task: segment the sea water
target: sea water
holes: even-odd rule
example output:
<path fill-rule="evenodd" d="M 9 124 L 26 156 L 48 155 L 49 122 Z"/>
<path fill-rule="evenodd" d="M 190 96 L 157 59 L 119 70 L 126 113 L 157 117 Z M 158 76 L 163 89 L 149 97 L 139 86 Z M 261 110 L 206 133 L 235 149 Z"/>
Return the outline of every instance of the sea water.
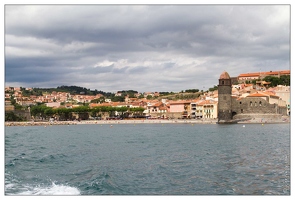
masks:
<path fill-rule="evenodd" d="M 5 195 L 146 195 L 286 195 L 290 195 L 290 124 L 241 124 L 229 125 L 207 124 L 178 124 L 142 124 L 84 125 L 32 126 L 5 127 Z"/>

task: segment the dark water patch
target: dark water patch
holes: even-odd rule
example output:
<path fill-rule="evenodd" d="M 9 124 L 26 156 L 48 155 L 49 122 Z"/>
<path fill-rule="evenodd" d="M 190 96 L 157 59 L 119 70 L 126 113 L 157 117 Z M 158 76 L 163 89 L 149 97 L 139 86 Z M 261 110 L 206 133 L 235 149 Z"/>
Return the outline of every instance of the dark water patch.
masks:
<path fill-rule="evenodd" d="M 117 186 L 114 181 L 110 174 L 106 172 L 103 172 L 94 176 L 93 176 L 85 182 L 81 183 L 78 183 L 78 187 L 84 192 L 81 193 L 85 195 L 102 194 L 107 194 L 109 195 L 114 194 L 112 195 L 118 194 L 122 194 L 125 192 Z"/>

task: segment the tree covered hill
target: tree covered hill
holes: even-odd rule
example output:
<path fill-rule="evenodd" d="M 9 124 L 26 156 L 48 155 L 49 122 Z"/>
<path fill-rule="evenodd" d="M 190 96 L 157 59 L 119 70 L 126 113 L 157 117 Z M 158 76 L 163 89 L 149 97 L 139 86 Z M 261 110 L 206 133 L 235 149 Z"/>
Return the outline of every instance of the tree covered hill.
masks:
<path fill-rule="evenodd" d="M 34 89 L 30 91 L 26 90 L 23 90 L 23 95 L 42 95 L 42 93 L 52 93 L 53 91 L 58 92 L 67 92 L 71 94 L 72 95 L 82 94 L 87 95 L 94 95 L 101 94 L 105 96 L 111 96 L 112 94 L 113 93 L 100 91 L 96 90 L 91 90 L 84 87 L 76 86 L 66 86 L 62 85 L 64 86 L 59 86 L 56 88 L 32 88 Z"/>
<path fill-rule="evenodd" d="M 120 101 L 123 101 L 125 96 L 128 95 L 130 96 L 128 97 L 136 97 L 133 95 L 138 93 L 139 92 L 132 90 L 126 90 L 118 91 L 118 93 L 121 93 L 121 96 L 116 98 L 115 93 L 107 92 L 95 89 L 96 90 L 91 90 L 84 87 L 76 86 L 66 86 L 62 85 L 55 88 L 34 88 L 31 90 L 25 90 L 27 89 L 21 87 L 22 95 L 25 96 L 29 97 L 31 95 L 41 96 L 45 93 L 51 94 L 53 92 L 66 92 L 71 94 L 72 95 L 80 95 L 78 94 L 87 95 L 94 95 L 101 94 L 106 98 L 111 98 L 109 99 L 117 98 L 121 98 Z"/>

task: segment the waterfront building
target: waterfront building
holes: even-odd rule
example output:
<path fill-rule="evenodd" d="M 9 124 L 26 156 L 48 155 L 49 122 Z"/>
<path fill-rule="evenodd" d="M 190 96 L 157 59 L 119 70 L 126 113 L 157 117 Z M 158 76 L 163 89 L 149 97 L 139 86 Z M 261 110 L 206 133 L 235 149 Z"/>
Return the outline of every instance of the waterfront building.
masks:
<path fill-rule="evenodd" d="M 286 102 L 287 111 L 287 115 L 290 115 L 290 107 L 291 101 L 290 90 L 290 86 L 288 86 L 278 85 L 275 89 L 274 87 L 273 93 L 274 91 L 275 95 L 279 96 L 279 98 Z"/>
<path fill-rule="evenodd" d="M 199 118 L 202 116 L 198 115 L 199 116 L 196 115 L 197 109 L 197 102 L 193 101 L 192 100 L 190 107 L 191 107 L 191 111 L 190 114 L 191 118 Z"/>
<path fill-rule="evenodd" d="M 262 116 L 266 118 L 278 118 L 282 116 L 287 114 L 287 109 L 286 102 L 279 97 L 274 94 L 270 92 L 265 92 L 259 91 L 253 92 L 249 91 L 249 94 L 245 97 L 236 97 L 232 96 L 232 89 L 230 76 L 227 72 L 223 72 L 220 76 L 218 88 L 218 121 L 223 123 L 230 122 L 247 118 L 254 118 L 258 116 Z"/>
<path fill-rule="evenodd" d="M 174 117 L 177 116 L 177 118 L 191 118 L 190 114 L 191 108 L 191 101 L 185 100 L 181 100 L 179 101 L 170 101 L 169 104 L 169 112 L 173 114 Z"/>
<path fill-rule="evenodd" d="M 217 118 L 218 102 L 211 100 L 205 100 L 201 102 L 198 104 L 201 108 L 202 106 L 202 118 L 205 119 L 215 119 Z"/>

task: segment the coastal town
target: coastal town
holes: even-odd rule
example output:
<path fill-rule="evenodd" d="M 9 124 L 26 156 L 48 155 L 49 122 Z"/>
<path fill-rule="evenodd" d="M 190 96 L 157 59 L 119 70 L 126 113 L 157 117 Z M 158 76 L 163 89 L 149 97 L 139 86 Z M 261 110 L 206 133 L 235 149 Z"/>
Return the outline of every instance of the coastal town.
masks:
<path fill-rule="evenodd" d="M 146 92 L 142 93 L 134 92 L 132 95 L 119 91 L 114 94 L 115 97 L 121 97 L 119 102 L 106 97 L 102 94 L 88 95 L 82 92 L 78 94 L 72 94 L 69 92 L 52 91 L 36 95 L 24 95 L 24 91 L 28 92 L 33 90 L 33 88 L 10 87 L 5 87 L 5 103 L 6 125 L 13 125 L 13 121 L 38 122 L 46 122 L 55 123 L 60 122 L 67 123 L 71 122 L 92 121 L 98 122 L 104 120 L 160 120 L 163 122 L 166 120 L 187 120 L 215 123 L 218 119 L 221 107 L 225 111 L 220 99 L 222 93 L 224 102 L 228 102 L 229 100 L 224 96 L 224 92 L 219 90 L 226 79 L 230 80 L 227 87 L 231 88 L 229 94 L 230 102 L 234 101 L 241 106 L 249 103 L 248 107 L 239 107 L 235 106 L 228 108 L 231 114 L 230 118 L 237 114 L 239 117 L 243 116 L 249 121 L 259 120 L 258 122 L 276 121 L 289 122 L 290 110 L 290 70 L 284 70 L 282 71 L 276 71 L 258 72 L 241 74 L 236 77 L 230 77 L 226 71 L 220 76 L 219 85 L 209 89 L 208 91 L 190 90 L 172 94 L 174 95 L 158 92 Z M 266 81 L 271 77 L 278 79 L 287 77 L 289 82 L 284 84 L 275 84 L 270 81 Z M 45 112 L 37 112 L 35 108 L 41 106 L 48 108 Z M 64 110 L 72 111 L 70 115 L 64 115 L 59 111 Z M 14 120 L 8 117 L 9 114 L 15 116 L 20 120 Z M 273 118 L 274 115 L 281 117 Z M 252 105 L 255 110 L 253 112 Z"/>

